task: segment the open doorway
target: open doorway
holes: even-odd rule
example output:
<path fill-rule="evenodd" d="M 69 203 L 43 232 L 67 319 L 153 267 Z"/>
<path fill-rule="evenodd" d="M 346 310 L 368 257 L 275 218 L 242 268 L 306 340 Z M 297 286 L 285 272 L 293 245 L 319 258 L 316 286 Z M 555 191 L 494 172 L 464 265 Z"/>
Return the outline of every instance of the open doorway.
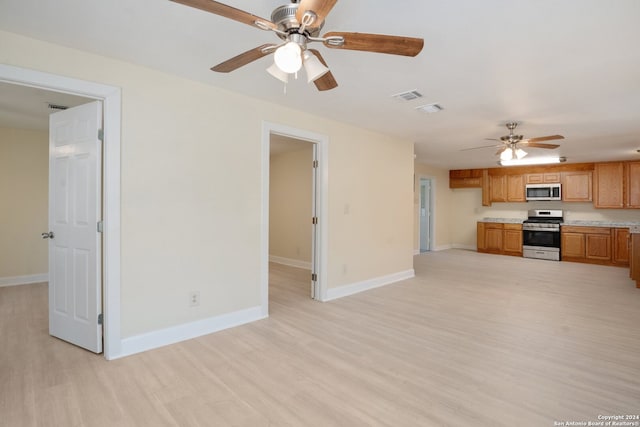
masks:
<path fill-rule="evenodd" d="M 70 95 L 90 101 L 99 101 L 103 107 L 103 127 L 102 138 L 103 142 L 102 159 L 103 168 L 102 181 L 102 204 L 103 208 L 102 247 L 103 254 L 102 261 L 103 295 L 102 314 L 98 321 L 102 323 L 104 343 L 103 354 L 106 359 L 112 359 L 120 356 L 122 349 L 120 335 L 120 140 L 121 90 L 115 87 L 2 64 L 0 64 L 0 83 L 9 85 L 13 89 L 20 88 L 44 90 L 56 95 L 63 94 Z M 46 230 L 36 230 L 38 234 Z"/>
<path fill-rule="evenodd" d="M 419 214 L 419 245 L 420 253 L 428 252 L 432 250 L 433 220 L 433 196 L 432 192 L 433 184 L 432 179 L 420 177 L 420 191 Z"/>
<path fill-rule="evenodd" d="M 277 134 L 271 134 L 270 143 L 269 230 L 269 293 L 272 308 L 274 302 L 290 304 L 314 297 L 315 284 L 312 276 L 314 269 L 314 236 L 315 232 L 314 217 L 315 181 L 314 177 L 315 143 Z"/>
<path fill-rule="evenodd" d="M 270 284 L 270 265 L 287 267 L 295 270 L 277 269 L 280 273 L 290 277 L 294 276 L 306 298 L 321 301 L 325 299 L 326 291 L 324 287 L 326 275 L 326 229 L 323 225 L 326 220 L 325 194 L 326 190 L 326 154 L 327 138 L 321 135 L 265 122 L 263 126 L 263 193 L 262 207 L 263 229 L 261 298 L 263 314 L 268 315 Z"/>

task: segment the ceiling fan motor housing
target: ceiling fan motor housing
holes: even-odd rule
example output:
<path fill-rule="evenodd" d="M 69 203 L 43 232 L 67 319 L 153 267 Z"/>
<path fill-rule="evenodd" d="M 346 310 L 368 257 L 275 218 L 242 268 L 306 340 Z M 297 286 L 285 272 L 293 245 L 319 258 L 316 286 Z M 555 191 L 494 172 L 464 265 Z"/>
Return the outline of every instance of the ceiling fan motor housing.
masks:
<path fill-rule="evenodd" d="M 278 28 L 280 30 L 286 33 L 290 33 L 297 32 L 300 27 L 300 23 L 296 20 L 296 13 L 300 4 L 294 3 L 278 7 L 271 13 L 271 20 Z M 317 37 L 319 34 L 324 22 L 319 26 L 307 26 L 304 32 L 313 37 Z M 280 34 L 277 35 L 282 39 L 287 39 L 286 35 Z"/>

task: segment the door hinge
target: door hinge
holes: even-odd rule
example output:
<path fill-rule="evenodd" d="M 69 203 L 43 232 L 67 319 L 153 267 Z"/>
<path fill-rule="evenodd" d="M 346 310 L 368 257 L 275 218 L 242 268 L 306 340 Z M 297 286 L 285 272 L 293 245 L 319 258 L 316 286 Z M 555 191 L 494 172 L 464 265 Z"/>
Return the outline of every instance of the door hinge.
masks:
<path fill-rule="evenodd" d="M 314 160 L 312 164 L 313 166 L 313 168 L 317 168 L 318 166 L 318 160 Z"/>
<path fill-rule="evenodd" d="M 318 217 L 312 217 L 312 223 L 313 225 L 317 225 L 318 223 Z"/>
<path fill-rule="evenodd" d="M 104 226 L 103 221 L 98 221 L 97 224 L 97 232 L 99 233 L 103 233 L 104 229 Z"/>
<path fill-rule="evenodd" d="M 98 315 L 98 325 L 102 325 L 103 323 L 103 315 L 102 313 Z"/>
<path fill-rule="evenodd" d="M 99 129 L 98 132 L 98 139 L 103 142 L 104 142 L 104 131 L 101 129 Z"/>
<path fill-rule="evenodd" d="M 314 282 L 318 280 L 317 278 L 317 274 L 316 273 L 312 273 L 311 276 L 311 280 L 314 281 Z"/>

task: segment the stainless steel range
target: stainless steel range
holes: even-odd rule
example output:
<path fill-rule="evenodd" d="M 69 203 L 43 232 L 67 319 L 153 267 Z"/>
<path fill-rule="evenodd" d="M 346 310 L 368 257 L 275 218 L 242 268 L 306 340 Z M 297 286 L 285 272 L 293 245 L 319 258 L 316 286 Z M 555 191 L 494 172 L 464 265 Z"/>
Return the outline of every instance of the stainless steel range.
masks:
<path fill-rule="evenodd" d="M 523 222 L 523 257 L 560 261 L 560 249 L 561 243 L 560 226 L 563 221 L 563 210 L 528 210 L 528 219 Z"/>

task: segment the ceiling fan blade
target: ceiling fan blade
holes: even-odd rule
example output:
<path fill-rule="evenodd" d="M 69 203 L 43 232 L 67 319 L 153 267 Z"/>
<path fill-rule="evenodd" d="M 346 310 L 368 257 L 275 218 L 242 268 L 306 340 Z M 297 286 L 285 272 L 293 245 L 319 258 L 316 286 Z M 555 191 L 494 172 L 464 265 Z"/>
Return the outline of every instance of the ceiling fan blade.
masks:
<path fill-rule="evenodd" d="M 525 141 L 532 142 L 539 142 L 553 140 L 564 139 L 564 136 L 560 135 L 552 135 L 550 136 L 539 137 L 533 138 L 529 138 Z"/>
<path fill-rule="evenodd" d="M 493 145 L 482 146 L 469 148 L 462 149 L 459 151 L 467 151 L 479 149 L 490 148 L 500 147 L 503 145 L 497 145 L 493 144 Z"/>
<path fill-rule="evenodd" d="M 211 68 L 211 70 L 216 72 L 227 73 L 235 70 L 267 55 L 272 52 L 266 48 L 277 46 L 273 44 L 265 44 L 238 55 Z"/>
<path fill-rule="evenodd" d="M 242 10 L 211 0 L 171 0 L 171 1 L 196 8 L 221 16 L 249 25 L 262 28 L 255 23 L 258 22 L 264 27 L 272 29 L 276 29 L 277 27 L 274 23 L 268 20 L 251 14 Z"/>
<path fill-rule="evenodd" d="M 542 143 L 532 142 L 529 142 L 531 141 L 523 143 L 528 147 L 536 148 L 553 149 L 557 148 L 561 145 L 555 144 L 546 144 Z"/>
<path fill-rule="evenodd" d="M 314 81 L 314 83 L 319 91 L 324 91 L 332 89 L 338 86 L 338 85 L 330 70 L 323 75 L 319 78 Z M 320 52 L 314 49 L 309 49 L 309 51 L 315 55 L 322 64 L 326 67 L 328 67 L 327 63 L 321 55 Z"/>
<path fill-rule="evenodd" d="M 308 11 L 315 13 L 316 17 L 315 21 L 310 25 L 314 27 L 319 27 L 323 23 L 325 18 L 336 4 L 338 0 L 302 0 L 299 5 L 296 14 L 296 18 L 299 23 L 302 23 L 304 14 Z"/>
<path fill-rule="evenodd" d="M 494 138 L 484 138 L 484 140 L 498 141 L 502 141 L 500 139 Z"/>
<path fill-rule="evenodd" d="M 496 155 L 500 155 L 506 150 L 507 150 L 508 147 L 504 147 L 500 149 L 494 154 Z"/>
<path fill-rule="evenodd" d="M 399 36 L 348 32 L 331 32 L 324 35 L 325 38 L 332 37 L 341 37 L 345 40 L 343 44 L 335 44 L 331 39 L 324 42 L 325 46 L 332 48 L 366 51 L 380 53 L 408 56 L 414 57 L 422 50 L 424 43 L 423 39 Z"/>

